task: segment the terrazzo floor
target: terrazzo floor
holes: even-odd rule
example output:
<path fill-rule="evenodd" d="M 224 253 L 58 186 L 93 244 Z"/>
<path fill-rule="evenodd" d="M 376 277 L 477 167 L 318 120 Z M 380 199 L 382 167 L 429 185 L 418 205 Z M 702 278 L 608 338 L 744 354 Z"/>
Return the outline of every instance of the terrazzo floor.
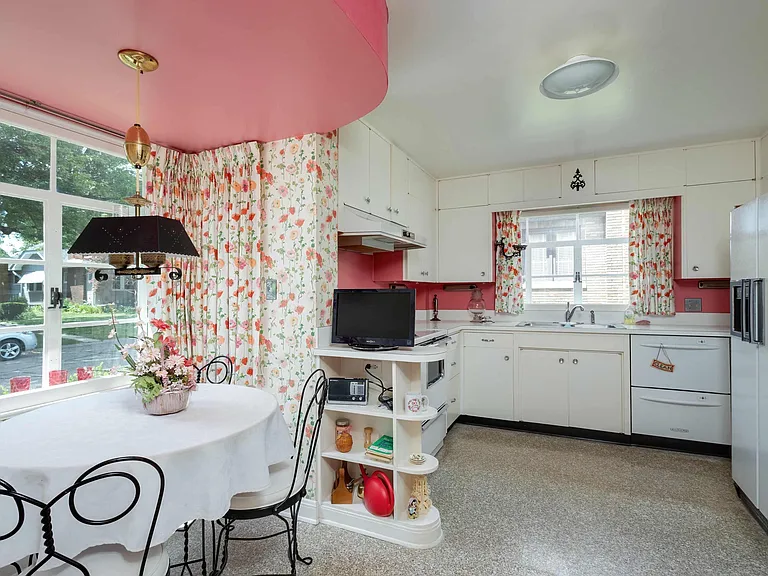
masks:
<path fill-rule="evenodd" d="M 667 575 L 768 576 L 768 538 L 737 498 L 731 481 L 729 460 L 603 443 L 456 424 L 449 434 L 439 456 L 441 468 L 431 476 L 432 499 L 441 512 L 445 537 L 441 546 L 428 550 L 410 550 L 329 526 L 300 524 L 300 551 L 315 558 L 312 567 L 299 566 L 299 575 L 431 575 L 483 575 L 644 576 Z M 281 538 L 261 542 L 232 544 L 225 576 L 250 576 L 254 574 L 287 572 L 286 542 Z M 263 520 L 241 529 L 240 535 L 258 535 L 275 526 Z M 168 547 L 173 561 L 179 559 L 181 539 L 177 535 Z"/>

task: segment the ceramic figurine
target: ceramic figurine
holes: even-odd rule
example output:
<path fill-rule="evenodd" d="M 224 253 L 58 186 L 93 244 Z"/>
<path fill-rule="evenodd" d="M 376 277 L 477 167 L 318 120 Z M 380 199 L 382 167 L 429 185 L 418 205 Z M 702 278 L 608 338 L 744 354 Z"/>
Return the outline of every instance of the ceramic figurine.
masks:
<path fill-rule="evenodd" d="M 408 502 L 408 517 L 411 519 L 417 519 L 419 515 L 418 501 L 415 497 L 411 497 Z"/>
<path fill-rule="evenodd" d="M 426 475 L 415 476 L 411 496 L 418 501 L 418 514 L 426 513 L 431 508 L 432 504 L 430 497 L 430 490 L 428 485 Z"/>

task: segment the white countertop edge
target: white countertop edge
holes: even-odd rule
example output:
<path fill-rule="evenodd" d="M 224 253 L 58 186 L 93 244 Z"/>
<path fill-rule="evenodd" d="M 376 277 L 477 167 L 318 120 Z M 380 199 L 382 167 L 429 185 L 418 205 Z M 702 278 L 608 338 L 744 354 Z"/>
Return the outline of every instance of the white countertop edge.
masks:
<path fill-rule="evenodd" d="M 445 329 L 449 335 L 454 335 L 462 331 L 485 332 L 538 332 L 567 334 L 572 333 L 628 336 L 639 335 L 689 336 L 712 337 L 730 337 L 730 332 L 728 326 L 657 325 L 631 325 L 620 328 L 608 328 L 598 329 L 573 327 L 545 326 L 536 326 L 524 327 L 515 325 L 518 321 L 505 322 L 499 321 L 491 323 L 472 323 L 468 321 L 442 321 L 440 322 L 431 322 L 417 323 L 417 329 Z"/>
<path fill-rule="evenodd" d="M 445 348 L 418 347 L 410 348 L 401 348 L 397 350 L 380 352 L 355 350 L 346 345 L 340 344 L 331 345 L 314 349 L 313 354 L 317 357 L 351 358 L 368 360 L 413 363 L 431 362 L 445 359 L 446 353 Z"/>

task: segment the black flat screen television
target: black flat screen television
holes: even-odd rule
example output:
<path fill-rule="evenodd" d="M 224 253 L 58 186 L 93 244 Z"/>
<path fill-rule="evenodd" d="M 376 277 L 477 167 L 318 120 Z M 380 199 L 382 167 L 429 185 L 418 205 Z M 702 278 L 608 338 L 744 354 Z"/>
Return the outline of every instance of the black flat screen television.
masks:
<path fill-rule="evenodd" d="M 345 343 L 355 348 L 366 349 L 389 349 L 414 346 L 415 332 L 415 289 L 336 289 L 334 293 L 332 327 L 332 343 Z"/>

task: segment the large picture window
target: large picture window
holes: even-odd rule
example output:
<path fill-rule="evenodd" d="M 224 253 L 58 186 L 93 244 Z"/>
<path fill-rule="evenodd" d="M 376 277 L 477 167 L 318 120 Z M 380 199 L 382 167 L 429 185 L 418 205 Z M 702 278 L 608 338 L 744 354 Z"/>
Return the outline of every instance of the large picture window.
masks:
<path fill-rule="evenodd" d="M 523 243 L 527 245 L 524 255 L 526 304 L 555 305 L 573 304 L 626 306 L 629 302 L 628 257 L 629 207 L 613 207 L 608 209 L 581 212 L 523 216 L 521 220 Z"/>
<path fill-rule="evenodd" d="M 129 214 L 121 199 L 132 194 L 135 187 L 135 172 L 122 154 L 120 143 L 88 137 L 73 131 L 71 136 L 59 126 L 48 134 L 40 122 L 31 121 L 32 127 L 14 121 L 14 113 L 0 110 L 0 396 L 86 380 L 115 371 L 124 364 L 109 335 L 112 315 L 118 319 L 120 335 L 128 337 L 135 331 L 136 309 L 144 284 L 129 278 L 115 278 L 110 274 L 108 280 L 100 282 L 93 277 L 97 268 L 109 269 L 106 259 L 67 254 L 68 249 L 92 217 Z M 58 288 L 64 297 L 63 308 L 50 308 L 51 288 Z"/>

